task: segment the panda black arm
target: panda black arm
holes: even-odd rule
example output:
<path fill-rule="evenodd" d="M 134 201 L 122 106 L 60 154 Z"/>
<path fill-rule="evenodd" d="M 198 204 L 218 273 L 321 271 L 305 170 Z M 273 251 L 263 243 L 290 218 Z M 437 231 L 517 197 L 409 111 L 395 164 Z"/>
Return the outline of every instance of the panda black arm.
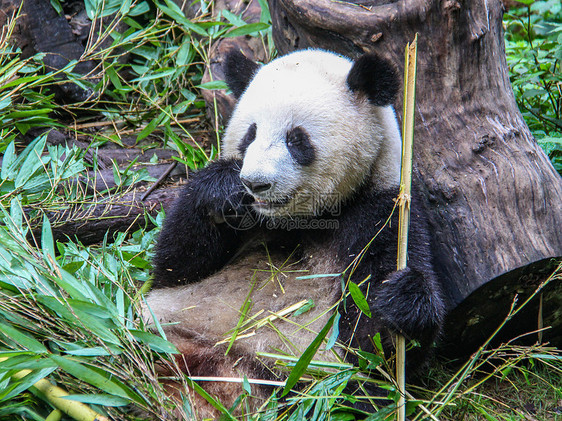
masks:
<path fill-rule="evenodd" d="M 389 329 L 402 334 L 408 339 L 415 339 L 421 342 L 422 346 L 428 346 L 435 340 L 441 330 L 446 308 L 441 286 L 435 273 L 433 265 L 433 256 L 428 225 L 423 208 L 413 199 L 411 210 L 408 240 L 408 261 L 406 269 L 398 271 L 394 268 L 385 278 L 384 282 L 380 284 L 379 288 L 375 288 L 376 306 L 376 312 L 386 323 Z M 392 264 L 396 265 L 397 248 L 393 247 Z M 397 243 L 397 227 L 399 222 L 395 219 L 396 230 L 391 230 Z"/>
<path fill-rule="evenodd" d="M 225 215 L 230 216 L 234 213 L 238 215 L 250 211 L 250 206 L 244 206 L 248 197 L 240 181 L 239 175 L 241 163 L 238 159 L 214 161 L 205 168 L 194 173 L 168 212 L 157 245 L 153 261 L 154 271 L 154 287 L 172 286 L 197 281 L 221 268 L 236 252 L 241 245 L 243 233 L 225 222 Z"/>
<path fill-rule="evenodd" d="M 398 231 L 398 210 L 396 209 L 389 223 L 375 238 L 356 267 L 351 279 L 357 284 L 370 276 L 369 281 L 364 283 L 361 288 L 367 298 L 373 317 L 369 319 L 361 314 L 350 299 L 341 311 L 344 325 L 339 327 L 344 341 L 353 337 L 368 338 L 379 332 L 386 336 L 391 332 L 400 332 L 408 339 L 415 339 L 425 346 L 430 345 L 440 332 L 444 316 L 445 306 L 440 285 L 434 272 L 430 237 L 424 209 L 414 198 L 412 204 L 408 250 L 408 267 L 404 270 L 396 271 Z M 360 253 L 385 223 L 393 208 L 393 199 L 398 196 L 396 191 L 362 192 L 342 214 L 337 242 L 340 256 L 349 258 L 348 262 Z M 357 344 L 364 349 L 371 347 L 367 341 Z M 363 317 L 358 325 L 357 317 Z M 390 343 L 392 339 L 387 337 L 386 343 Z"/>

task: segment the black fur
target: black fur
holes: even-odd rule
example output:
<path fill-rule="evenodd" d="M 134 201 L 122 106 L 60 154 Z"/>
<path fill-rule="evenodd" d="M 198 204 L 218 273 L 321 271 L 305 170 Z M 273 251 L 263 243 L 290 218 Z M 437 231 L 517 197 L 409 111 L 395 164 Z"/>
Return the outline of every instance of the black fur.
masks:
<path fill-rule="evenodd" d="M 365 94 L 371 103 L 378 106 L 384 106 L 392 104 L 398 92 L 399 83 L 396 71 L 392 64 L 376 55 L 372 54 L 366 54 L 355 61 L 347 78 L 347 84 L 352 91 Z"/>
<path fill-rule="evenodd" d="M 239 178 L 241 164 L 240 160 L 220 160 L 211 163 L 205 168 L 194 173 L 167 215 L 156 248 L 155 256 L 153 260 L 154 272 L 154 288 L 172 286 L 197 281 L 215 272 L 228 262 L 241 245 L 241 236 L 249 234 L 245 231 L 232 229 L 232 224 L 225 223 L 228 218 L 243 218 L 252 208 L 246 205 L 253 200 L 246 192 Z"/>
<path fill-rule="evenodd" d="M 429 231 L 423 206 L 414 198 L 411 205 L 411 216 L 408 247 L 408 268 L 396 272 L 398 227 L 398 208 L 393 214 L 391 221 L 376 237 L 359 263 L 350 274 L 352 282 L 359 283 L 370 276 L 370 280 L 361 286 L 371 309 L 372 317 L 368 317 L 359 311 L 350 296 L 340 307 L 340 340 L 370 352 L 374 352 L 371 338 L 375 333 L 380 332 L 386 349 L 391 349 L 392 334 L 400 332 L 408 339 L 420 341 L 421 348 L 415 348 L 409 353 L 408 368 L 418 368 L 427 357 L 428 348 L 440 332 L 446 308 L 440 285 L 434 272 Z M 347 267 L 382 227 L 392 210 L 398 191 L 370 191 L 361 192 L 345 207 L 339 220 L 339 228 L 333 240 L 343 267 Z"/>
<path fill-rule="evenodd" d="M 232 50 L 226 57 L 224 66 L 225 80 L 237 100 L 242 95 L 253 78 L 260 66 L 259 64 L 248 58 L 238 50 Z"/>
<path fill-rule="evenodd" d="M 242 139 L 238 147 L 239 153 L 240 151 L 241 156 L 244 156 L 249 145 L 254 141 L 256 137 L 257 127 L 256 123 L 252 123 L 248 129 L 248 130 Z"/>
<path fill-rule="evenodd" d="M 315 158 L 315 151 L 308 134 L 302 127 L 298 126 L 291 129 L 286 136 L 286 143 L 289 151 L 292 157 L 299 165 L 308 166 L 314 162 Z"/>

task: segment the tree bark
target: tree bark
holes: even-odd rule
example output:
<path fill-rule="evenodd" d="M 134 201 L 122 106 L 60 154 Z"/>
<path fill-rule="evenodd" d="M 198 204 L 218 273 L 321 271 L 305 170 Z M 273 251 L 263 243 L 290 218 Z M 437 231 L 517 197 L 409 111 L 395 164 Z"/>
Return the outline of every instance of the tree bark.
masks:
<path fill-rule="evenodd" d="M 400 0 L 386 4 L 382 1 L 356 4 L 326 0 L 270 0 L 275 43 L 280 53 L 310 47 L 325 48 L 354 58 L 365 52 L 374 52 L 389 59 L 403 71 L 405 46 L 418 33 L 418 73 L 416 98 L 415 167 L 424 185 L 422 194 L 427 197 L 435 239 L 438 271 L 447 282 L 447 294 L 452 301 L 451 319 L 457 323 L 467 321 L 458 305 L 473 292 L 480 294 L 471 303 L 489 299 L 494 294 L 474 291 L 495 278 L 532 264 L 535 272 L 546 265 L 550 257 L 562 256 L 562 180 L 532 136 L 517 107 L 509 80 L 505 55 L 502 23 L 503 7 L 500 0 Z M 514 295 L 521 278 L 511 276 L 493 284 L 498 291 Z M 503 307 L 492 314 L 495 320 L 506 315 Z M 395 104 L 400 119 L 402 97 Z"/>

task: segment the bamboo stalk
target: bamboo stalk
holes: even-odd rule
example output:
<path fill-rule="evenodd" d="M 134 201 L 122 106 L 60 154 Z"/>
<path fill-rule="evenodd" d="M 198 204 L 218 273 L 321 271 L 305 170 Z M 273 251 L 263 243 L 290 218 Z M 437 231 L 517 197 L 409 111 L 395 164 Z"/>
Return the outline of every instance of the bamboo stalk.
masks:
<path fill-rule="evenodd" d="M 408 232 L 410 219 L 411 185 L 414 118 L 416 72 L 417 46 L 417 33 L 412 43 L 406 46 L 405 59 L 403 128 L 402 158 L 400 191 L 398 200 L 399 212 L 398 248 L 397 265 L 397 270 L 406 269 L 407 263 Z M 406 342 L 402 334 L 397 334 L 396 343 L 396 377 L 399 394 L 397 420 L 402 421 L 406 420 L 405 362 L 406 358 L 405 354 Z"/>
<path fill-rule="evenodd" d="M 63 398 L 70 395 L 66 391 L 50 382 L 46 379 L 41 379 L 32 386 L 39 391 L 51 405 L 67 415 L 77 421 L 108 421 L 108 418 L 99 414 L 83 403 Z M 26 369 L 18 372 L 11 376 L 15 379 L 21 379 L 32 372 Z M 0 362 L 8 359 L 6 358 L 0 358 Z"/>

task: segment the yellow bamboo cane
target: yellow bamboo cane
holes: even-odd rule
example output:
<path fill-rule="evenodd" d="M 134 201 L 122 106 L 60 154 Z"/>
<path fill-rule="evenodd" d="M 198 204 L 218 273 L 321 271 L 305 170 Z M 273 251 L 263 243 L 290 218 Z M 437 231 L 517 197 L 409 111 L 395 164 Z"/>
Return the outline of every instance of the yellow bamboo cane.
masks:
<path fill-rule="evenodd" d="M 77 421 L 108 421 L 108 418 L 99 414 L 86 405 L 80 402 L 63 398 L 70 395 L 66 391 L 59 387 L 54 385 L 46 379 L 41 379 L 32 386 L 41 392 L 47 401 L 53 406 Z M 21 379 L 30 373 L 31 373 L 31 370 L 22 370 L 12 375 L 14 379 Z M 0 358 L 0 362 L 8 359 L 6 358 Z"/>
<path fill-rule="evenodd" d="M 402 135 L 403 135 L 402 154 L 401 177 L 399 199 L 399 220 L 397 270 L 402 270 L 406 268 L 407 262 L 408 233 L 410 217 L 411 185 L 413 138 L 416 71 L 417 47 L 417 33 L 412 43 L 406 46 L 405 61 L 403 126 Z M 396 340 L 396 376 L 399 395 L 397 420 L 402 421 L 406 420 L 405 359 L 406 341 L 402 334 L 398 334 Z"/>

